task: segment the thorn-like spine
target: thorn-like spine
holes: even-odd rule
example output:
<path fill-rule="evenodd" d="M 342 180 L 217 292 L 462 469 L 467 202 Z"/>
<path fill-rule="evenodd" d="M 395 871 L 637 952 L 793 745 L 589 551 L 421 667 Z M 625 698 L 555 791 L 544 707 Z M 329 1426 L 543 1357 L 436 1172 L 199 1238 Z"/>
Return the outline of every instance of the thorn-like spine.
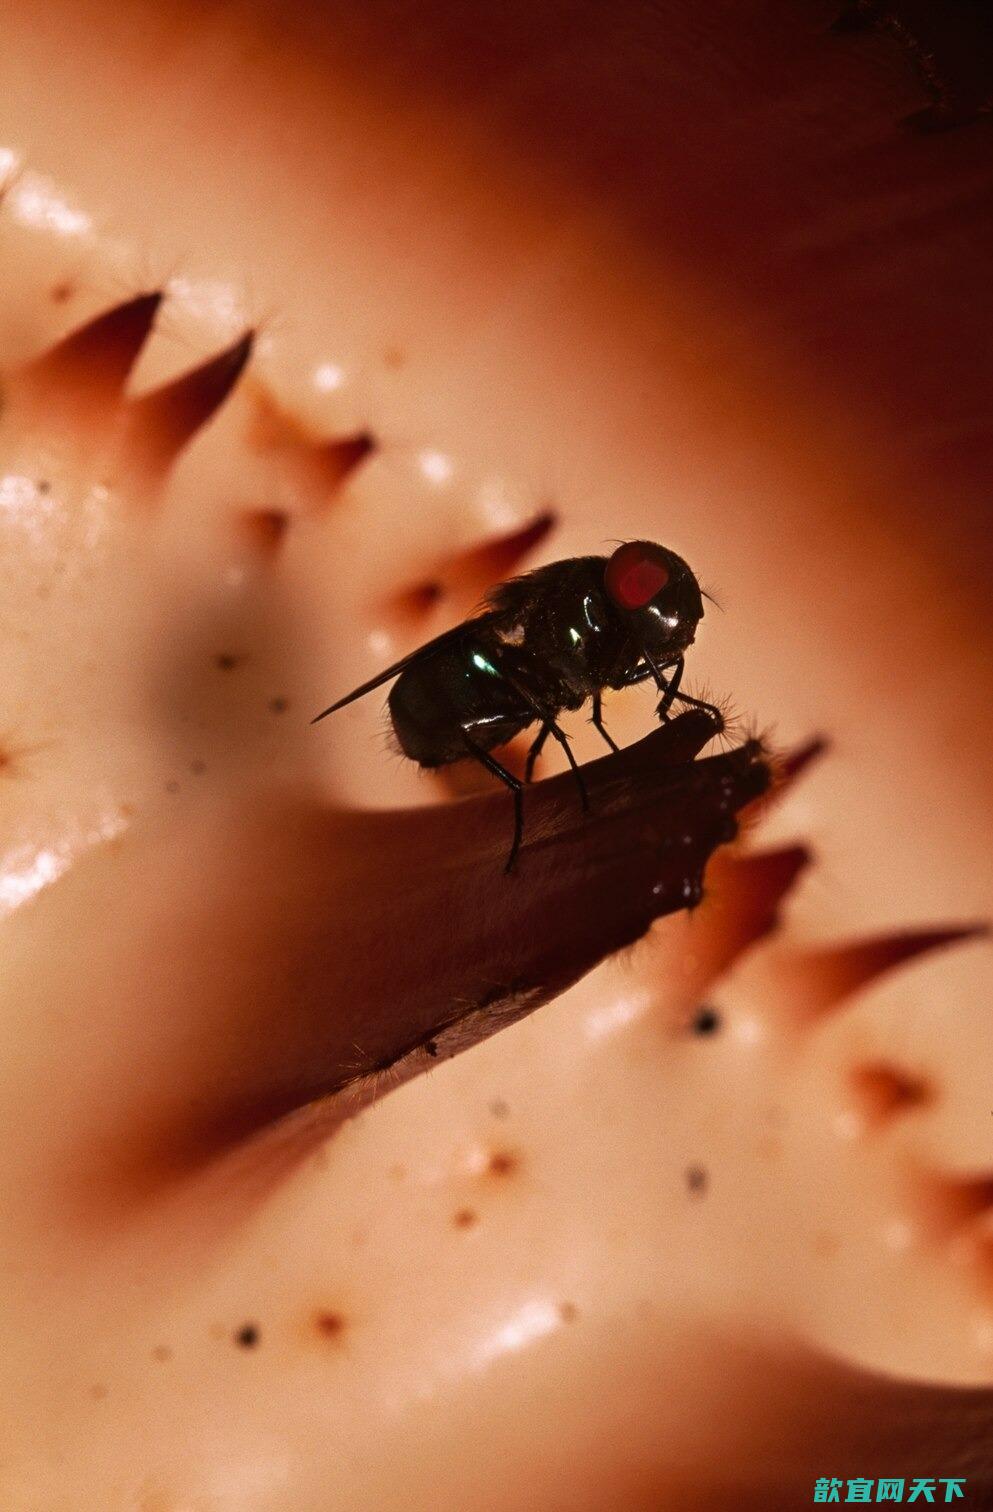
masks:
<path fill-rule="evenodd" d="M 793 952 L 780 965 L 800 1010 L 809 1015 L 825 1013 L 843 1005 L 855 994 L 885 974 L 936 950 L 989 935 L 989 926 L 983 922 L 937 928 L 893 931 L 851 942 Z"/>
<path fill-rule="evenodd" d="M 489 588 L 513 574 L 519 565 L 554 529 L 558 519 L 552 510 L 544 510 L 527 524 L 508 533 L 457 551 L 440 559 L 420 580 L 393 593 L 387 603 L 387 612 L 402 619 L 422 619 L 443 598 L 453 594 L 463 603 L 478 602 Z"/>
<path fill-rule="evenodd" d="M 249 440 L 256 450 L 275 459 L 306 492 L 312 505 L 318 508 L 339 491 L 362 464 L 375 453 L 379 444 L 375 434 L 367 428 L 328 438 L 315 437 L 299 422 L 286 412 L 267 389 L 259 389 L 254 394 L 254 414 L 249 430 Z"/>
<path fill-rule="evenodd" d="M 284 542 L 290 523 L 289 517 L 285 511 L 272 508 L 243 509 L 235 516 L 234 527 L 239 539 L 254 554 L 260 557 L 270 559 L 278 553 Z"/>
<path fill-rule="evenodd" d="M 128 378 L 152 330 L 162 299 L 161 291 L 153 291 L 114 306 L 72 331 L 45 352 L 25 365 L 15 379 L 14 390 L 17 397 L 43 402 L 47 410 L 83 405 L 107 408 L 121 403 Z"/>
<path fill-rule="evenodd" d="M 238 382 L 252 354 L 255 333 L 249 332 L 216 356 L 135 400 L 129 405 L 124 446 L 125 456 L 140 468 L 152 472 L 163 472 L 225 402 Z"/>

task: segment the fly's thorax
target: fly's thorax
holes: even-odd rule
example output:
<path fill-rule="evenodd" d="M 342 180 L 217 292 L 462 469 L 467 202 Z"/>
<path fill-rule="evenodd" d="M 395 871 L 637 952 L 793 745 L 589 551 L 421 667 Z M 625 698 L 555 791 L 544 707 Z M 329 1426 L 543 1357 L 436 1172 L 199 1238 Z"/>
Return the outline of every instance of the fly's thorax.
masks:
<path fill-rule="evenodd" d="M 602 588 L 602 565 L 592 571 L 584 561 L 569 565 L 571 570 L 546 580 L 510 628 L 523 627 L 523 635 L 505 651 L 518 662 L 535 696 L 550 707 L 577 708 L 603 685 L 616 660 L 623 634 L 607 605 Z"/>

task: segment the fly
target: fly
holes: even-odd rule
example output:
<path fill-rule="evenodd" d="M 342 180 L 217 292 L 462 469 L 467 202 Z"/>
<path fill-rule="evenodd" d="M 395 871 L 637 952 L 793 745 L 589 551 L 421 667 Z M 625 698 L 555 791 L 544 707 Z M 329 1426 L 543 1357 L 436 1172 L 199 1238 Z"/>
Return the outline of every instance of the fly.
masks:
<path fill-rule="evenodd" d="M 621 689 L 652 678 L 660 691 L 659 719 L 667 721 L 674 700 L 709 711 L 720 721 L 718 710 L 680 691 L 685 655 L 704 613 L 700 585 L 684 559 L 657 543 L 636 540 L 620 546 L 612 555 L 565 559 L 496 585 L 485 598 L 483 611 L 410 653 L 318 714 L 313 723 L 395 679 L 387 700 L 392 724 L 403 754 L 425 768 L 437 768 L 471 757 L 511 789 L 514 799 L 514 835 L 505 870 L 511 872 L 523 837 L 523 784 L 491 754 L 529 726 L 539 727 L 528 753 L 524 782 L 530 782 L 536 760 L 549 735 L 561 745 L 575 777 L 584 811 L 590 809 L 585 780 L 557 717 L 592 700 L 592 722 L 613 752 L 619 749 L 602 722 L 603 689 Z"/>

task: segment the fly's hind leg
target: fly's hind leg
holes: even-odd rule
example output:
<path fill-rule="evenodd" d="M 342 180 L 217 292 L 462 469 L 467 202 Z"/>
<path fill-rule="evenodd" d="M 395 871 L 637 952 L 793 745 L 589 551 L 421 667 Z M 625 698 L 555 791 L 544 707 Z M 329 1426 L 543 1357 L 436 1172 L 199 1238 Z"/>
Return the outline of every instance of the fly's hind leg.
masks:
<path fill-rule="evenodd" d="M 602 705 L 602 693 L 598 690 L 593 696 L 593 702 L 592 723 L 604 739 L 613 752 L 617 752 L 620 748 L 612 738 L 603 724 Z"/>
<path fill-rule="evenodd" d="M 477 760 L 512 791 L 514 799 L 514 833 L 511 849 L 504 869 L 506 874 L 511 872 L 518 854 L 523 834 L 523 784 L 484 749 L 473 740 L 468 732 L 463 727 L 463 736 L 467 753 Z"/>
<path fill-rule="evenodd" d="M 538 757 L 550 731 L 548 723 L 542 725 L 536 738 L 533 742 L 529 750 L 526 762 L 524 780 L 526 784 L 531 782 L 535 763 Z"/>
<path fill-rule="evenodd" d="M 527 689 L 504 672 L 505 679 L 523 701 L 543 723 L 543 728 L 539 735 L 539 740 L 543 740 L 546 732 L 552 735 L 563 749 L 575 777 L 581 800 L 583 811 L 588 813 L 590 808 L 587 790 L 581 770 L 573 754 L 567 737 L 552 715 L 539 704 Z"/>
<path fill-rule="evenodd" d="M 568 761 L 575 777 L 580 796 L 583 811 L 588 814 L 590 807 L 585 781 L 581 769 L 573 753 L 565 732 L 551 719 L 548 724 L 548 730 L 564 750 Z"/>

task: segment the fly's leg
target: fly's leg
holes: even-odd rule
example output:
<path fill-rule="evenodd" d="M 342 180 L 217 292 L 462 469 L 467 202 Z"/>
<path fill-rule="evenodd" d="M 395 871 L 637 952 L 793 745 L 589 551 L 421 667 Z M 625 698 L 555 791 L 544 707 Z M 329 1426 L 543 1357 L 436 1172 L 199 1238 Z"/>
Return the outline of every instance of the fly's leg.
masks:
<path fill-rule="evenodd" d="M 598 690 L 593 696 L 593 702 L 592 723 L 604 739 L 613 752 L 617 752 L 620 748 L 607 731 L 603 723 L 602 708 L 602 693 Z"/>
<path fill-rule="evenodd" d="M 653 676 L 663 696 L 658 707 L 659 718 L 665 721 L 667 717 L 669 708 L 674 699 L 685 705 L 703 710 L 713 717 L 715 721 L 723 727 L 724 721 L 723 716 L 716 706 L 678 691 L 683 669 L 683 657 L 667 665 L 675 668 L 672 678 L 667 682 L 663 675 L 665 668 L 661 668 L 648 656 L 647 652 L 643 652 L 647 665 L 647 669 L 636 669 L 638 675 L 631 677 L 625 685 L 644 680 L 646 676 Z"/>
<path fill-rule="evenodd" d="M 625 676 L 621 685 L 626 688 L 643 682 L 655 675 L 655 669 L 646 664 L 638 666 Z"/>
<path fill-rule="evenodd" d="M 579 792 L 584 813 L 588 813 L 590 808 L 589 800 L 585 782 L 581 769 L 571 749 L 567 736 L 554 721 L 549 721 L 548 730 L 562 747 L 574 774 Z"/>
<path fill-rule="evenodd" d="M 514 798 L 514 833 L 511 849 L 504 870 L 509 874 L 513 868 L 523 836 L 523 785 L 517 778 L 490 755 L 490 753 L 474 742 L 468 732 L 463 727 L 463 736 L 467 752 L 510 789 Z"/>
<path fill-rule="evenodd" d="M 673 665 L 672 671 L 657 709 L 659 720 L 663 723 L 668 722 L 669 716 L 669 711 L 674 700 L 679 694 L 679 689 L 684 667 L 684 660 L 681 656 Z"/>
<path fill-rule="evenodd" d="M 563 749 L 575 777 L 581 800 L 583 811 L 588 814 L 590 806 L 584 778 L 564 732 L 549 713 L 541 707 L 526 688 L 502 671 L 506 681 L 543 723 L 543 729 L 538 738 L 542 740 L 546 732 L 551 734 Z"/>
<path fill-rule="evenodd" d="M 724 716 L 716 706 L 682 693 L 677 693 L 677 698 L 682 704 L 705 711 L 710 715 L 723 727 L 724 723 Z"/>
<path fill-rule="evenodd" d="M 541 728 L 528 753 L 525 769 L 525 783 L 531 783 L 535 763 L 551 729 L 546 722 Z"/>

